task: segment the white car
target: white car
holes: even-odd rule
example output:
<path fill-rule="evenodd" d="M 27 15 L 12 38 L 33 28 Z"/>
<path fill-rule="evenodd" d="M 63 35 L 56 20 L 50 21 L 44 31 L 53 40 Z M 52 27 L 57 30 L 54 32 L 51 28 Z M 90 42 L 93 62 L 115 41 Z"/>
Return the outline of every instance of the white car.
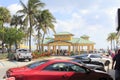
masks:
<path fill-rule="evenodd" d="M 87 57 L 91 59 L 91 61 L 97 61 L 102 62 L 105 66 L 110 64 L 112 61 L 110 58 L 101 56 L 99 53 L 92 53 L 88 54 L 90 53 L 84 53 L 86 54 L 81 54 L 80 57 Z"/>
<path fill-rule="evenodd" d="M 28 59 L 30 62 L 32 58 L 32 54 L 29 50 L 25 49 L 17 49 L 15 53 L 14 54 L 14 59 L 17 60 L 21 60 L 22 59 L 23 60 Z"/>

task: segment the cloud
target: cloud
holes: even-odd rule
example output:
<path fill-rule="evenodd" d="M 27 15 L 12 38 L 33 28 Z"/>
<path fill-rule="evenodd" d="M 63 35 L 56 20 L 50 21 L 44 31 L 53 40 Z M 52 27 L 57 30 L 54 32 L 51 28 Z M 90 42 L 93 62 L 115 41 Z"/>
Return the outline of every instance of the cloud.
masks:
<path fill-rule="evenodd" d="M 116 27 L 116 18 L 117 14 L 116 14 L 118 6 L 119 8 L 120 6 L 118 3 L 120 3 L 120 1 L 118 0 L 112 1 L 114 0 L 92 0 L 94 1 L 88 0 L 76 0 L 78 1 L 70 0 L 71 1 L 67 0 L 42 0 L 46 3 L 46 7 L 44 8 L 48 8 L 52 13 L 55 17 L 57 21 L 57 23 L 55 25 L 56 32 L 60 32 L 65 31 L 70 32 L 76 35 L 74 36 L 77 37 L 78 37 L 84 34 L 85 34 L 91 37 L 92 40 L 96 42 L 96 44 L 97 48 L 102 47 L 104 47 L 108 45 L 106 39 L 108 33 L 113 32 L 115 31 Z M 17 4 L 13 4 L 8 7 L 12 14 L 14 14 L 17 10 L 21 9 L 21 6 Z M 26 3 L 27 0 L 25 0 Z"/>
<path fill-rule="evenodd" d="M 78 30 L 76 32 L 82 28 L 83 26 L 84 28 L 84 19 L 77 13 L 73 13 L 71 17 L 72 18 L 67 19 L 63 21 L 64 20 L 57 19 L 57 22 L 55 27 L 57 31 L 57 32 L 68 31 L 66 32 L 71 32 L 76 33 L 73 31 Z"/>
<path fill-rule="evenodd" d="M 83 9 L 79 11 L 80 13 L 85 15 L 88 14 L 89 14 L 89 10 L 85 9 Z"/>
<path fill-rule="evenodd" d="M 10 11 L 12 15 L 16 13 L 16 12 L 21 9 L 23 8 L 19 5 L 17 4 L 13 4 L 7 7 Z"/>

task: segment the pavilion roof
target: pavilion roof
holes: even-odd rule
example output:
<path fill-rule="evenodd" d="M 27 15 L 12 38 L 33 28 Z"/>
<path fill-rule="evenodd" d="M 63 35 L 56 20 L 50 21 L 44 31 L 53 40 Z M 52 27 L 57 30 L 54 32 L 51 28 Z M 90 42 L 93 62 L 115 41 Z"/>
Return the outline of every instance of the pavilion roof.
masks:
<path fill-rule="evenodd" d="M 55 34 L 56 35 L 72 35 L 73 37 L 73 34 L 68 32 L 60 32 Z"/>
<path fill-rule="evenodd" d="M 68 40 L 64 42 L 68 42 L 73 43 L 86 44 L 96 44 L 92 41 L 81 38 L 72 38 L 72 40 Z M 49 42 L 54 42 L 55 41 L 54 38 L 46 38 L 43 43 L 46 44 L 51 43 Z"/>

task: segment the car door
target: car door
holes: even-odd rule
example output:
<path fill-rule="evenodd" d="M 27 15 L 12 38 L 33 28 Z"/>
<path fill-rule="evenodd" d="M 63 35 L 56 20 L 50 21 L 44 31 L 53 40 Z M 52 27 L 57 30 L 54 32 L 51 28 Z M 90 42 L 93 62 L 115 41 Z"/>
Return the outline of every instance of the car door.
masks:
<path fill-rule="evenodd" d="M 67 64 L 63 62 L 57 62 L 59 63 L 55 63 L 50 65 L 43 69 L 40 73 L 41 73 L 40 80 L 69 80 L 69 79 L 74 73 L 75 72 L 71 72 L 67 71 L 66 66 Z"/>
<path fill-rule="evenodd" d="M 92 61 L 101 61 L 102 57 L 101 57 L 97 55 L 91 55 L 88 57 L 90 57 Z"/>
<path fill-rule="evenodd" d="M 88 75 L 86 73 L 86 68 L 84 68 L 81 66 L 74 64 L 69 64 L 70 71 L 69 69 L 70 72 L 71 70 L 71 68 L 74 73 L 69 79 L 70 80 L 89 80 L 87 79 Z"/>

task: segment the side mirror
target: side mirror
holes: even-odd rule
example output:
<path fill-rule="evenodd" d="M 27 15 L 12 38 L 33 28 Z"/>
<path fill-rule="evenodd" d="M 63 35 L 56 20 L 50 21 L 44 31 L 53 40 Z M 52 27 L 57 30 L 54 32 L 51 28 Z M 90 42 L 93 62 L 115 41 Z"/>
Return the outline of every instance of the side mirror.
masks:
<path fill-rule="evenodd" d="M 90 69 L 86 69 L 86 74 L 92 73 L 91 72 L 91 70 Z"/>

